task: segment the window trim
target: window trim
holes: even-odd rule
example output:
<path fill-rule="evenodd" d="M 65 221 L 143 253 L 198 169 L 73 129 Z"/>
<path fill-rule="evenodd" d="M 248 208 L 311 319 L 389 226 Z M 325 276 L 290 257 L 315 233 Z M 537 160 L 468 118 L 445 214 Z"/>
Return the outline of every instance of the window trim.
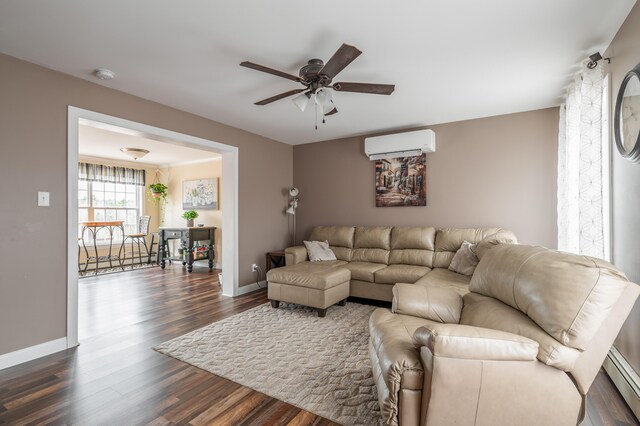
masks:
<path fill-rule="evenodd" d="M 109 182 L 90 181 L 86 179 L 87 185 L 87 192 L 88 206 L 81 206 L 78 202 L 78 214 L 81 209 L 88 209 L 88 220 L 91 221 L 95 220 L 95 209 L 123 210 L 125 211 L 132 210 L 136 210 L 136 225 L 141 217 L 145 215 L 145 201 L 144 197 L 145 193 L 145 187 L 140 185 L 130 184 L 123 184 L 128 185 L 136 186 L 136 208 L 102 207 L 96 207 L 92 206 L 93 202 L 92 194 L 93 190 L 92 186 L 94 182 L 102 183 L 104 184 Z M 106 239 L 100 239 L 96 241 L 95 246 L 100 247 L 108 247 L 111 245 L 121 245 L 123 238 L 121 239 L 114 239 L 111 242 Z M 86 240 L 87 247 L 94 246 L 93 240 Z M 80 232 L 77 237 L 81 237 Z"/>

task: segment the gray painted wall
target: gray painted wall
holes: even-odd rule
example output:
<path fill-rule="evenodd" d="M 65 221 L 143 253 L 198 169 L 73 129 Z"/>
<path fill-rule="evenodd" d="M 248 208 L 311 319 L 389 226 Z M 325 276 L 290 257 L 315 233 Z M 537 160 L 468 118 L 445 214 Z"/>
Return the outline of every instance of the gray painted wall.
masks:
<path fill-rule="evenodd" d="M 298 239 L 306 238 L 311 227 L 317 225 L 429 225 L 439 227 L 462 227 L 499 226 L 513 230 L 522 243 L 557 247 L 557 215 L 556 211 L 558 108 L 541 110 L 430 126 L 436 133 L 436 153 L 427 154 L 427 207 L 375 207 L 375 162 L 368 160 L 364 153 L 364 137 L 358 137 L 294 146 L 294 183 L 300 190 L 300 203 L 297 211 Z"/>
<path fill-rule="evenodd" d="M 613 146 L 612 155 L 612 237 L 613 263 L 624 271 L 632 281 L 640 284 L 640 164 L 633 164 L 619 155 L 617 149 Z M 612 106 L 614 106 L 620 85 L 627 72 L 640 62 L 640 5 L 636 4 L 619 31 L 604 56 L 612 58 L 609 68 L 611 75 Z M 636 302 L 635 307 L 618 337 L 615 343 L 616 347 L 633 367 L 640 374 L 640 334 L 638 330 L 640 323 L 640 302 Z"/>
<path fill-rule="evenodd" d="M 0 154 L 0 230 L 0 355 L 66 336 L 67 136 L 67 109 L 70 105 L 239 147 L 239 269 L 241 286 L 256 280 L 249 267 L 253 263 L 264 264 L 264 252 L 281 248 L 287 243 L 286 190 L 292 183 L 292 147 L 254 134 L 60 73 L 0 54 L 0 138 L 2 150 Z M 43 190 L 51 192 L 51 207 L 36 208 L 36 193 Z"/>

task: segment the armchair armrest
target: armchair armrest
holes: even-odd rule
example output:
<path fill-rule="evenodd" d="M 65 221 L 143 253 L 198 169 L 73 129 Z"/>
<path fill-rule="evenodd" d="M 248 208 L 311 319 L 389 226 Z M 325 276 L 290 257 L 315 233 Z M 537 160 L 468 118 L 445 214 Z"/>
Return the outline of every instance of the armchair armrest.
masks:
<path fill-rule="evenodd" d="M 450 358 L 495 361 L 535 361 L 538 353 L 538 343 L 528 338 L 507 332 L 471 326 L 454 324 L 435 324 L 418 328 L 413 335 L 413 341 L 416 346 L 429 348 L 433 356 Z"/>
<path fill-rule="evenodd" d="M 305 246 L 296 246 L 292 247 L 289 247 L 284 250 L 285 254 L 285 265 L 288 266 L 303 262 L 308 259 L 307 250 Z"/>
<path fill-rule="evenodd" d="M 462 297 L 452 289 L 400 283 L 395 285 L 392 290 L 393 295 L 392 308 L 393 313 L 408 315 L 423 318 L 442 323 L 459 323 L 463 305 L 463 301 Z"/>

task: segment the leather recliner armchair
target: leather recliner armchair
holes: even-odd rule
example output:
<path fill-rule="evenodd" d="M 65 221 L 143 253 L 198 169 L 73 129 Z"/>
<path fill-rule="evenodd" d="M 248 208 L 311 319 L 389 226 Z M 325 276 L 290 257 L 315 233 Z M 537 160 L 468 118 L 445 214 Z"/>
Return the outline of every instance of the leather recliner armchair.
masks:
<path fill-rule="evenodd" d="M 633 306 L 640 289 L 609 263 L 598 259 L 558 252 L 540 247 L 505 244 L 494 247 L 483 256 L 471 280 L 469 293 L 463 297 L 448 289 L 399 284 L 395 285 L 392 311 L 378 308 L 370 319 L 370 355 L 383 418 L 386 424 L 439 426 L 458 425 L 575 425 L 584 419 L 585 397 L 619 331 Z"/>

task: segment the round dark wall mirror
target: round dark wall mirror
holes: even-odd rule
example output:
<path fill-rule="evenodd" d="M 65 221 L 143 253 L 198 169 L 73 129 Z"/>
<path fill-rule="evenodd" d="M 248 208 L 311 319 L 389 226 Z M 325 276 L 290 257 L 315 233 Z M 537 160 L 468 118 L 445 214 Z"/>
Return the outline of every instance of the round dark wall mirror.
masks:
<path fill-rule="evenodd" d="M 614 130 L 616 145 L 621 155 L 626 158 L 635 163 L 640 163 L 640 63 L 635 68 L 628 72 L 621 85 L 617 98 L 615 107 Z"/>

